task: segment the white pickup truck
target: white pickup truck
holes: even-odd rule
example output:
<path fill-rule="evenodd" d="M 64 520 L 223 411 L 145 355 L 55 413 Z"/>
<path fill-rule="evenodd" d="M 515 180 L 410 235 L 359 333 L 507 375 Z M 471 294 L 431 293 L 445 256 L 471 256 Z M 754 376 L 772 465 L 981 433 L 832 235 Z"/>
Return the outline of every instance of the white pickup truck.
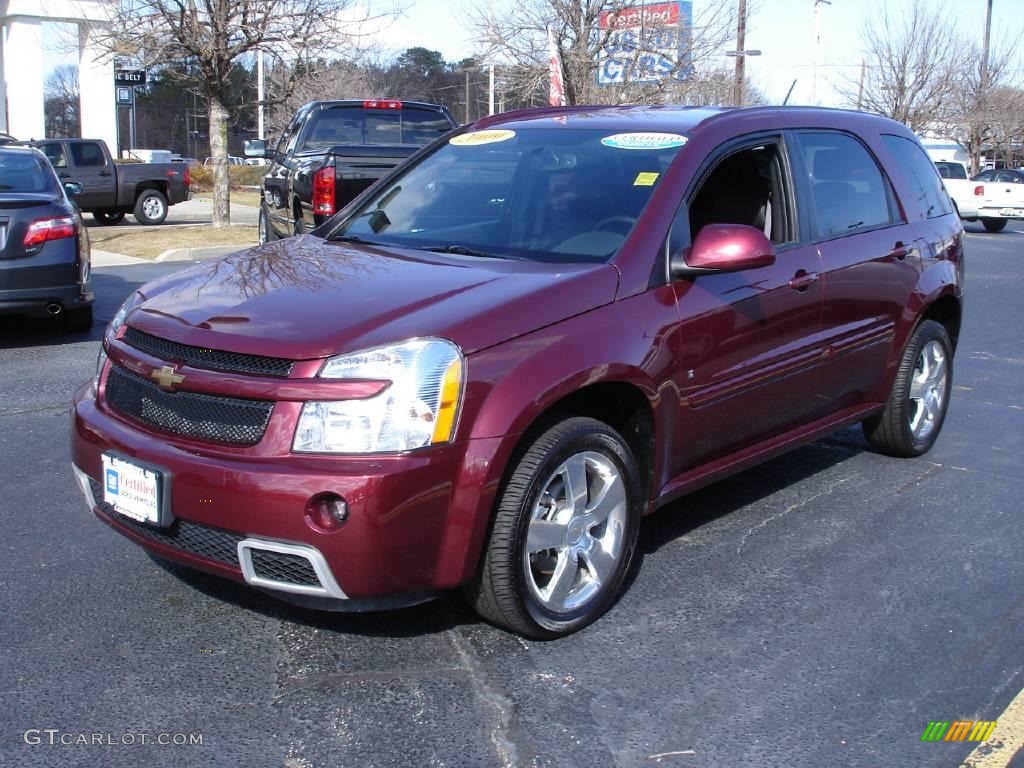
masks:
<path fill-rule="evenodd" d="M 1009 219 L 1024 219 L 1024 172 L 1007 169 L 999 169 L 982 172 L 971 183 L 984 185 L 984 195 L 978 210 L 978 215 L 988 232 L 999 232 L 1004 228 Z"/>
<path fill-rule="evenodd" d="M 983 183 L 969 180 L 965 166 L 959 162 L 947 161 L 936 161 L 935 165 L 952 200 L 960 217 L 968 221 L 977 221 L 979 214 L 979 207 L 984 202 L 985 187 Z"/>

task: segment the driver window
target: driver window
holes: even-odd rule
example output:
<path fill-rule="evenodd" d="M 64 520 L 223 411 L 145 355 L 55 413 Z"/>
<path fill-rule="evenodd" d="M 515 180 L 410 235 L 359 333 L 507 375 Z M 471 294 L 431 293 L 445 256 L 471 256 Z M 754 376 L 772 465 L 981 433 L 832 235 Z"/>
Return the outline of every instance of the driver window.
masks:
<path fill-rule="evenodd" d="M 695 239 L 701 228 L 712 223 L 749 225 L 762 231 L 774 245 L 780 245 L 794 240 L 787 212 L 786 198 L 778 145 L 774 141 L 737 151 L 723 158 L 704 180 L 689 206 L 690 237 Z"/>

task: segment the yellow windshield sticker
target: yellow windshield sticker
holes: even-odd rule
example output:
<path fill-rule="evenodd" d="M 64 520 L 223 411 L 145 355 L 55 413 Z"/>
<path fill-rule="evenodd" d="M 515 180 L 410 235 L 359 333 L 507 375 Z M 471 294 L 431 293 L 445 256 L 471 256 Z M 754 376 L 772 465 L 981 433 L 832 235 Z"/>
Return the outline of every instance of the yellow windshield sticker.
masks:
<path fill-rule="evenodd" d="M 450 139 L 449 143 L 458 146 L 473 146 L 506 141 L 515 137 L 515 132 L 510 130 L 485 130 L 458 135 Z"/>
<path fill-rule="evenodd" d="M 660 174 L 656 172 L 639 172 L 634 182 L 634 186 L 653 186 L 658 178 Z"/>

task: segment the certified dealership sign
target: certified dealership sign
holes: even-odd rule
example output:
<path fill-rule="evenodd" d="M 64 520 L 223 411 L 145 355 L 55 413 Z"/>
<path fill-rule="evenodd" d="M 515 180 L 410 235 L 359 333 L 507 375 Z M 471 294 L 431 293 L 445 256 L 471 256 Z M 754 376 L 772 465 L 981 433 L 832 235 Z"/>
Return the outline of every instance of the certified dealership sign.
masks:
<path fill-rule="evenodd" d="M 646 150 L 667 149 L 681 146 L 687 143 L 687 137 L 680 134 L 656 132 L 632 132 L 616 134 L 602 138 L 601 143 L 606 146 L 619 149 Z"/>

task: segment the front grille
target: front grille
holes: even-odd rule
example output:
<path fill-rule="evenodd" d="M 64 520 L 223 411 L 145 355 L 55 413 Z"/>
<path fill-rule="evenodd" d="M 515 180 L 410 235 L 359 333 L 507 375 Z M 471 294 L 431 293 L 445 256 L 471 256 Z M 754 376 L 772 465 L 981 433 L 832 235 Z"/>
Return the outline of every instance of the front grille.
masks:
<path fill-rule="evenodd" d="M 111 505 L 103 501 L 103 488 L 100 483 L 90 479 L 91 490 L 98 506 L 107 516 L 145 538 L 211 560 L 231 565 L 238 565 L 237 545 L 246 536 L 225 530 L 209 527 L 201 524 L 179 519 L 166 528 L 156 528 L 131 519 L 117 513 Z"/>
<path fill-rule="evenodd" d="M 250 548 L 253 568 L 255 575 L 271 581 L 299 585 L 321 586 L 311 562 L 302 556 Z"/>
<path fill-rule="evenodd" d="M 286 359 L 237 353 L 191 346 L 153 336 L 129 327 L 123 337 L 123 341 L 135 348 L 158 359 L 185 364 L 197 368 L 247 373 L 257 375 L 287 377 L 292 369 L 293 361 Z"/>
<path fill-rule="evenodd" d="M 183 391 L 167 392 L 154 383 L 130 373 L 116 366 L 111 366 L 108 373 L 105 392 L 106 401 L 113 409 L 134 420 L 179 435 L 217 442 L 241 445 L 253 445 L 263 438 L 274 406 L 272 402 L 241 399 Z"/>

